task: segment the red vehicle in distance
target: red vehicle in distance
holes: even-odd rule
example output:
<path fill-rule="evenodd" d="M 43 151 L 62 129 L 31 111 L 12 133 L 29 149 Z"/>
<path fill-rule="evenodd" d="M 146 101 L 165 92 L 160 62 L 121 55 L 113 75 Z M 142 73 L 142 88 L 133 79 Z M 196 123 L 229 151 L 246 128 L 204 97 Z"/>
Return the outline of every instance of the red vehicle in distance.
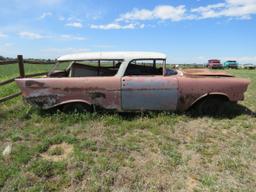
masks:
<path fill-rule="evenodd" d="M 213 69 L 222 69 L 223 67 L 223 65 L 222 65 L 220 60 L 216 59 L 210 59 L 212 60 L 208 60 L 208 62 L 207 67 Z"/>

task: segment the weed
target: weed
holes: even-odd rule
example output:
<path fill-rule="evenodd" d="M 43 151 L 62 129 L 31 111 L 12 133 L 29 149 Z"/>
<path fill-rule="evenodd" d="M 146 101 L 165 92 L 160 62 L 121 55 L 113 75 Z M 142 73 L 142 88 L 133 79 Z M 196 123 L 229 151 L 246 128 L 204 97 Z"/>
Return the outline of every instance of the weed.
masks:
<path fill-rule="evenodd" d="M 244 108 L 230 108 L 226 110 L 239 111 L 234 115 L 215 118 L 209 117 L 193 117 L 182 114 L 164 113 L 125 114 L 109 113 L 101 113 L 85 114 L 81 113 L 67 114 L 57 111 L 51 113 L 32 108 L 23 102 L 20 97 L 0 105 L 0 151 L 2 152 L 7 143 L 12 143 L 12 150 L 9 158 L 4 158 L 0 153 L 0 191 L 7 191 L 255 191 L 256 185 L 255 171 L 256 157 L 256 130 L 255 126 L 256 118 L 251 112 L 256 110 L 255 98 L 256 88 L 256 70 L 228 70 L 239 77 L 248 77 L 252 81 L 245 95 L 245 101 L 239 102 Z M 0 66 L 0 80 L 4 80 L 15 76 L 17 69 L 13 67 Z M 0 97 L 19 90 L 14 83 L 1 88 Z M 40 72 L 48 69 L 48 66 L 39 66 L 31 67 L 27 65 L 29 72 Z"/>

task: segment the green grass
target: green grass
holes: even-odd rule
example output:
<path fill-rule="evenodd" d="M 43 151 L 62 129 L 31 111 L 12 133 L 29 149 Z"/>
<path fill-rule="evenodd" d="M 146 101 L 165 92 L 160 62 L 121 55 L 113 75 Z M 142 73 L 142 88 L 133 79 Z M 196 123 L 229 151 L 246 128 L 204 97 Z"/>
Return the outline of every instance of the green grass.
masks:
<path fill-rule="evenodd" d="M 0 105 L 0 187 L 2 191 L 134 191 L 255 191 L 256 185 L 256 119 L 252 116 L 244 114 L 231 118 L 191 117 L 184 114 L 160 113 L 154 113 L 128 116 L 110 113 L 106 114 L 99 113 L 89 114 L 66 114 L 60 113 L 48 114 L 38 111 L 23 103 L 20 97 Z M 240 77 L 250 78 L 252 82 L 246 94 L 245 101 L 239 103 L 256 112 L 255 96 L 256 92 L 256 70 L 229 70 L 229 72 Z M 74 147 L 72 154 L 60 161 L 54 162 L 43 158 L 42 153 L 58 156 L 66 151 L 58 148 L 48 150 L 52 145 L 66 143 Z M 16 76 L 17 69 L 13 66 L 0 66 L 0 80 Z M 18 90 L 13 83 L 10 88 L 0 87 L 0 96 Z M 12 151 L 9 157 L 3 157 L 2 152 L 8 143 L 12 143 Z M 31 66 L 29 70 L 33 72 L 40 72 L 48 69 L 48 67 Z"/>

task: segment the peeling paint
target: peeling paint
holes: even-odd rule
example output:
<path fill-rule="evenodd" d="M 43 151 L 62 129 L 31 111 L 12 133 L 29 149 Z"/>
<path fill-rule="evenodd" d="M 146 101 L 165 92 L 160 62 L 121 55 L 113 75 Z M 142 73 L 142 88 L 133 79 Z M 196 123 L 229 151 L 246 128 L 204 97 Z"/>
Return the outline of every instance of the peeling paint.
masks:
<path fill-rule="evenodd" d="M 39 107 L 45 109 L 47 109 L 51 107 L 52 106 L 56 105 L 58 103 L 58 99 L 57 95 L 43 95 L 39 96 L 27 97 L 24 99 L 30 104 L 34 106 Z"/>
<path fill-rule="evenodd" d="M 92 100 L 99 98 L 101 98 L 105 99 L 106 97 L 107 96 L 103 93 L 99 92 L 92 92 L 94 93 L 90 93 Z"/>
<path fill-rule="evenodd" d="M 44 87 L 44 83 L 39 82 L 39 81 L 34 80 L 30 80 L 25 82 L 25 86 L 32 88 L 43 88 Z"/>
<path fill-rule="evenodd" d="M 226 95 L 230 101 L 235 102 L 244 99 L 244 94 L 250 82 L 246 79 L 236 78 L 223 72 L 212 72 L 204 70 L 199 70 L 194 69 L 185 71 L 178 71 L 177 75 L 165 76 L 158 75 L 154 76 L 127 76 L 121 77 L 117 76 L 109 77 L 94 77 L 66 78 L 68 77 L 58 78 L 26 79 L 17 79 L 16 81 L 22 91 L 22 94 L 29 103 L 45 109 L 50 108 L 65 103 L 75 101 L 79 101 L 100 107 L 106 109 L 121 111 L 142 110 L 154 110 L 185 111 L 196 101 L 205 95 L 216 94 Z"/>

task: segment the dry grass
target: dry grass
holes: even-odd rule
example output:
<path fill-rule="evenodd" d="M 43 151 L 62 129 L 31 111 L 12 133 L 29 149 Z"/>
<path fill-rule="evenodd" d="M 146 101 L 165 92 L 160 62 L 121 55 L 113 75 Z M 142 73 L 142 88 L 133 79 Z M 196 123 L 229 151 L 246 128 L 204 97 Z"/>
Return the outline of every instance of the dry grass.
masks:
<path fill-rule="evenodd" d="M 60 143 L 62 144 L 57 144 L 50 146 L 48 150 L 45 152 L 41 154 L 41 157 L 46 160 L 56 162 L 67 160 L 69 156 L 73 153 L 73 146 L 69 144 L 65 143 Z"/>
<path fill-rule="evenodd" d="M 20 98 L 0 106 L 0 151 L 3 151 L 7 143 L 12 143 L 12 152 L 8 158 L 0 157 L 0 187 L 2 191 L 125 191 L 238 191 L 255 191 L 256 185 L 256 118 L 248 113 L 237 115 L 231 118 L 227 117 L 214 118 L 210 117 L 195 117 L 166 113 L 157 113 L 128 116 L 116 114 L 65 114 L 61 113 L 51 114 L 44 114 L 23 104 Z M 256 71 L 231 70 L 231 72 L 244 77 L 252 78 L 252 83 L 246 95 L 246 100 L 241 103 L 252 111 L 256 110 L 255 98 L 256 88 Z"/>

